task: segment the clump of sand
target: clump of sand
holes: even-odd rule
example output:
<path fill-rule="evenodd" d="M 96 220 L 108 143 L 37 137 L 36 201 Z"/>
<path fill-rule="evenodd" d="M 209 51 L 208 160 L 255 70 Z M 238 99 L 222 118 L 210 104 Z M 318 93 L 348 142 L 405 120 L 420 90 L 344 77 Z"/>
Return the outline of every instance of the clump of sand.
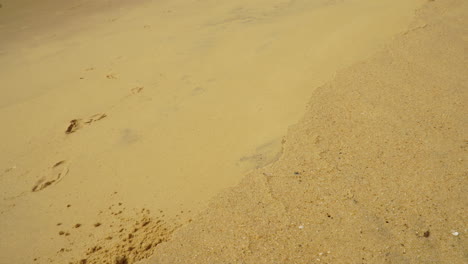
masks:
<path fill-rule="evenodd" d="M 177 226 L 174 226 L 160 218 L 152 217 L 149 210 L 143 209 L 142 211 L 132 215 L 130 218 L 121 219 L 121 224 L 119 226 L 118 231 L 109 233 L 107 237 L 98 241 L 93 245 L 88 248 L 82 259 L 72 263 L 81 264 L 93 263 L 112 264 L 120 264 L 133 263 L 137 261 L 148 257 L 152 255 L 156 246 L 164 242 L 168 241 L 172 233 Z M 97 227 L 101 226 L 101 223 L 95 223 L 94 226 Z"/>

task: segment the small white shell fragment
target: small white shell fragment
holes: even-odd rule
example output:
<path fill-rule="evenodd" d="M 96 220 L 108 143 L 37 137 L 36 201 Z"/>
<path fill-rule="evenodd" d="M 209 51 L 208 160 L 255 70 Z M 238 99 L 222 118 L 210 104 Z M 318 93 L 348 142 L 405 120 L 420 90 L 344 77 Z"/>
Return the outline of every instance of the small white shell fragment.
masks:
<path fill-rule="evenodd" d="M 297 228 L 302 229 L 304 228 L 304 225 L 298 225 L 300 226 Z"/>
<path fill-rule="evenodd" d="M 454 236 L 458 236 L 459 234 L 459 232 L 452 230 L 451 234 Z"/>

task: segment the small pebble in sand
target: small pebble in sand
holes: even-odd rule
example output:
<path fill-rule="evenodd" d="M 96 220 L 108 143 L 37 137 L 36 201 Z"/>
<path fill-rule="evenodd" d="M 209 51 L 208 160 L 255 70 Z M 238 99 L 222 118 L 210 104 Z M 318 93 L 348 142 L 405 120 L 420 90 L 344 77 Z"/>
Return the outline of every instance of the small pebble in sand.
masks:
<path fill-rule="evenodd" d="M 74 228 L 78 228 L 82 225 L 78 223 L 76 224 L 75 224 Z"/>
<path fill-rule="evenodd" d="M 98 227 L 102 224 L 98 222 L 94 224 L 94 227 Z"/>
<path fill-rule="evenodd" d="M 304 225 L 301 225 L 297 228 L 302 229 L 304 228 Z"/>
<path fill-rule="evenodd" d="M 459 232 L 452 230 L 451 234 L 454 236 L 459 236 Z"/>

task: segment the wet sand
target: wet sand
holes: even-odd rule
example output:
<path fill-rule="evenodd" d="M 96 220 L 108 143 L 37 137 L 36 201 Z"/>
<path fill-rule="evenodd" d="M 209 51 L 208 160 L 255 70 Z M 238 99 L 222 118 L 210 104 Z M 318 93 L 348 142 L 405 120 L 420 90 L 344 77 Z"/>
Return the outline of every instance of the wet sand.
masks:
<path fill-rule="evenodd" d="M 145 263 L 355 263 L 463 263 L 465 259 L 466 196 L 462 190 L 466 182 L 465 144 L 466 110 L 462 105 L 466 98 L 466 5 L 461 1 L 431 1 L 419 9 L 424 1 L 267 1 L 245 1 L 219 4 L 212 1 L 143 1 L 131 4 L 123 1 L 78 1 L 59 4 L 49 0 L 38 6 L 16 5 L 17 16 L 29 19 L 2 17 L 0 30 L 9 40 L 0 43 L 0 76 L 8 88 L 0 100 L 0 121 L 7 129 L 2 131 L 1 156 L 0 253 L 6 263 L 132 263 L 140 259 Z M 0 10 L 5 13 L 7 1 Z"/>

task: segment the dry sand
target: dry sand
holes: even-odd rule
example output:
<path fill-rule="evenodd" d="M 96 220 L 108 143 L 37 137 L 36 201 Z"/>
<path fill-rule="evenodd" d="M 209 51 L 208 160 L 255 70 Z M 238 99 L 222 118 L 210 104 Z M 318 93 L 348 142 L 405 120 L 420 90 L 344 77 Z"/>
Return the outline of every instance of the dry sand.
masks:
<path fill-rule="evenodd" d="M 468 261 L 466 239 L 466 142 L 465 138 L 467 86 L 466 53 L 467 4 L 463 0 L 429 1 L 261 1 L 115 1 L 4 1 L 0 10 L 0 77 L 3 86 L 0 101 L 1 139 L 0 170 L 0 263 L 130 263 L 153 256 L 142 263 L 463 263 Z M 302 116 L 309 97 L 307 112 Z"/>
<path fill-rule="evenodd" d="M 179 230 L 171 241 L 158 247 L 152 260 L 144 263 L 450 263 L 468 263 L 466 232 L 467 215 L 466 162 L 467 94 L 468 90 L 467 53 L 468 6 L 466 1 L 434 1 L 418 12 L 415 22 L 382 51 L 370 59 L 339 72 L 335 80 L 313 92 L 305 117 L 296 125 L 291 127 L 285 139 L 283 154 L 278 162 L 249 174 L 240 185 L 218 196 L 207 210 L 191 224 Z"/>

